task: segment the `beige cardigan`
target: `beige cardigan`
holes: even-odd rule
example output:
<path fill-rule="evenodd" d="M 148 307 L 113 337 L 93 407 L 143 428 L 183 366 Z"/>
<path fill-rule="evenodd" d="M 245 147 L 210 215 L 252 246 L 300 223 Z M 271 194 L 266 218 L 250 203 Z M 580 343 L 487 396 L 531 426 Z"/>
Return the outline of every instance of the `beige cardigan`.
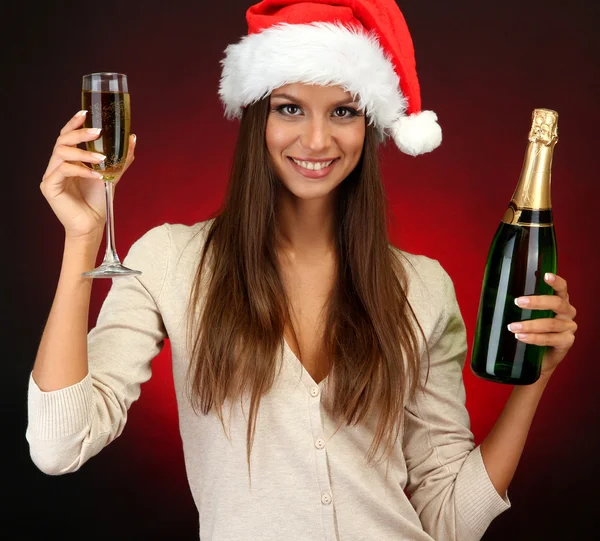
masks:
<path fill-rule="evenodd" d="M 31 377 L 29 382 L 27 439 L 34 464 L 51 476 L 75 471 L 123 432 L 131 404 L 139 398 L 141 385 L 151 377 L 151 361 L 160 351 L 167 337 L 171 342 L 172 364 L 187 476 L 199 514 L 199 534 L 202 541 L 427 541 L 479 541 L 492 520 L 512 505 L 497 493 L 488 476 L 478 447 L 473 443 L 462 375 L 467 350 L 466 332 L 451 279 L 435 259 L 402 252 L 412 264 L 406 266 L 409 276 L 408 297 L 427 338 L 432 358 L 426 393 L 405 406 L 407 424 L 403 438 L 396 443 L 386 480 L 385 465 L 366 467 L 363 459 L 373 439 L 373 417 L 359 427 L 343 427 L 333 436 L 336 425 L 327 412 L 327 379 L 316 384 L 285 342 L 280 372 L 272 389 L 261 401 L 251 458 L 253 486 L 249 488 L 246 458 L 247 401 L 242 411 L 239 401 L 227 421 L 231 439 L 227 439 L 216 414 L 196 416 L 184 397 L 184 380 L 189 357 L 185 344 L 185 309 L 200 251 L 209 220 L 192 225 L 166 224 L 152 228 L 133 244 L 123 263 L 144 273 L 140 276 L 115 278 L 99 313 L 97 324 L 88 334 L 89 373 L 80 383 L 58 391 L 42 392 Z"/>

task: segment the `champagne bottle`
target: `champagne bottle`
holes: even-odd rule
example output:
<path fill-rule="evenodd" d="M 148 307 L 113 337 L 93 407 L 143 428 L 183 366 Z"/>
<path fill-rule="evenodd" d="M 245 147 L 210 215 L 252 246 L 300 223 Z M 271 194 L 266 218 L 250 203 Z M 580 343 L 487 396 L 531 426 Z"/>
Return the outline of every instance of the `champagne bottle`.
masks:
<path fill-rule="evenodd" d="M 515 305 L 514 300 L 520 296 L 543 295 L 553 295 L 553 290 L 544 279 L 545 272 L 556 273 L 557 265 L 557 250 L 552 211 L 550 191 L 551 183 L 551 169 L 554 147 L 558 140 L 557 112 L 546 109 L 534 109 L 529 140 L 519 181 L 509 205 L 491 242 L 485 268 L 471 359 L 471 368 L 474 374 L 484 379 L 500 383 L 519 385 L 527 385 L 535 382 L 540 375 L 543 356 L 547 347 L 524 343 L 516 339 L 513 333 L 506 328 L 509 323 L 543 318 L 552 318 L 555 314 L 550 310 L 528 310 Z"/>

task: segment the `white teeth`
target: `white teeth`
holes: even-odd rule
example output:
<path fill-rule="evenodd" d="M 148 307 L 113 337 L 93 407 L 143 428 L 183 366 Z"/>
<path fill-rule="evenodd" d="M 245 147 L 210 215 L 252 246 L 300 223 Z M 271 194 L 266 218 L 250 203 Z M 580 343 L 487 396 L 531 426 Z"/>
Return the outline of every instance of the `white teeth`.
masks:
<path fill-rule="evenodd" d="M 303 167 L 310 170 L 315 170 L 317 171 L 329 166 L 334 160 L 331 160 L 327 162 L 307 162 L 295 160 L 294 158 L 291 158 L 294 162 L 302 167 Z"/>

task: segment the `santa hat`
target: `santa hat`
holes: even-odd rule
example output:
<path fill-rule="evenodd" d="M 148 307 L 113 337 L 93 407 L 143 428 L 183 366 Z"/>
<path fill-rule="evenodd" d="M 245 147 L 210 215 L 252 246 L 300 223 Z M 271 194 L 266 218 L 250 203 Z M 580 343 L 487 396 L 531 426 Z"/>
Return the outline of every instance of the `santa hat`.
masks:
<path fill-rule="evenodd" d="M 243 108 L 267 96 L 275 89 L 286 84 L 299 83 L 340 86 L 358 100 L 360 109 L 366 109 L 370 123 L 374 124 L 381 137 L 391 136 L 402 152 L 414 156 L 432 151 L 440 145 L 442 136 L 435 112 L 421 110 L 420 89 L 416 69 L 413 43 L 404 18 L 394 0 L 264 0 L 247 9 L 248 35 L 225 49 L 219 93 L 227 118 L 241 118 Z"/>

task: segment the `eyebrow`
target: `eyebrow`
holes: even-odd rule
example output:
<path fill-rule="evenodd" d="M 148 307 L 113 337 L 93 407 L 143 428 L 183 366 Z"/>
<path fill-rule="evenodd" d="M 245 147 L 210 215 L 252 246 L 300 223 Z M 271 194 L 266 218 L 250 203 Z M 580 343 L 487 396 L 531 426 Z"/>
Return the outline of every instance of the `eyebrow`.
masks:
<path fill-rule="evenodd" d="M 270 97 L 275 98 L 283 98 L 302 104 L 302 100 L 296 97 L 284 93 L 280 93 L 278 94 L 274 94 Z M 337 102 L 336 101 L 336 105 L 344 105 L 350 103 L 358 102 L 358 100 L 351 97 L 344 100 Z"/>

